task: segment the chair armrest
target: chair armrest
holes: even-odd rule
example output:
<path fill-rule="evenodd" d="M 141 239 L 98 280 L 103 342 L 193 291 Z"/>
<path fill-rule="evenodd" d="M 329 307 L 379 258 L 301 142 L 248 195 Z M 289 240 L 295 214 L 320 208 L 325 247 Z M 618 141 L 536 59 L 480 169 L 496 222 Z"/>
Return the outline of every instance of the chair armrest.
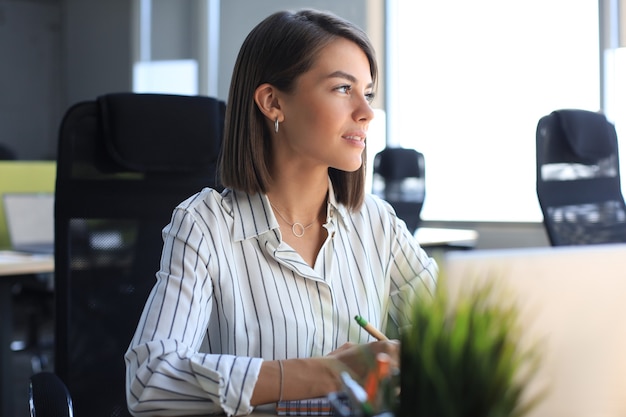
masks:
<path fill-rule="evenodd" d="M 30 416 L 43 417 L 73 417 L 73 409 L 71 396 L 68 389 L 62 380 L 56 374 L 49 372 L 40 372 L 30 376 L 29 389 L 29 402 Z"/>

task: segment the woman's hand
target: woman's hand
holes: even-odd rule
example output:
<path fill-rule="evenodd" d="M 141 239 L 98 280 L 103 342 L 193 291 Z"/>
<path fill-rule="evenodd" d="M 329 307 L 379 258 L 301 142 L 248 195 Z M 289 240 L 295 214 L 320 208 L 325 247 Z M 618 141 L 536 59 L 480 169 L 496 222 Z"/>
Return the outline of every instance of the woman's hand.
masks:
<path fill-rule="evenodd" d="M 397 369 L 399 365 L 400 344 L 398 340 L 389 340 L 387 341 L 379 341 L 362 344 L 346 343 L 328 355 L 338 360 L 344 369 L 339 369 L 338 375 L 342 371 L 348 371 L 358 382 L 363 383 L 370 370 L 376 365 L 376 355 L 381 352 L 388 354 L 390 358 L 390 365 L 391 369 Z"/>
<path fill-rule="evenodd" d="M 264 404 L 277 401 L 280 396 L 282 383 L 282 399 L 296 399 L 320 397 L 343 389 L 343 384 L 340 376 L 342 371 L 346 371 L 359 383 L 363 385 L 368 374 L 375 366 L 377 353 L 382 352 L 389 354 L 391 369 L 397 368 L 399 364 L 400 343 L 396 340 L 391 340 L 362 344 L 346 343 L 325 357 L 305 358 L 299 358 L 283 360 L 283 370 L 281 374 L 278 361 L 264 361 L 251 399 L 251 404 L 255 405 Z"/>

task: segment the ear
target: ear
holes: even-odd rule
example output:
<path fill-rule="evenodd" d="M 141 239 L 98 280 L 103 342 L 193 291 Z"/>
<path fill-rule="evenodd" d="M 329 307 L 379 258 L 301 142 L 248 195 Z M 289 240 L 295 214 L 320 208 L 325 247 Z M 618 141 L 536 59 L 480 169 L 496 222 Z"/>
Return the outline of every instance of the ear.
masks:
<path fill-rule="evenodd" d="M 275 87 L 268 83 L 264 83 L 257 87 L 254 94 L 254 99 L 260 111 L 272 122 L 277 119 L 281 123 L 284 119 L 277 94 L 279 92 Z"/>

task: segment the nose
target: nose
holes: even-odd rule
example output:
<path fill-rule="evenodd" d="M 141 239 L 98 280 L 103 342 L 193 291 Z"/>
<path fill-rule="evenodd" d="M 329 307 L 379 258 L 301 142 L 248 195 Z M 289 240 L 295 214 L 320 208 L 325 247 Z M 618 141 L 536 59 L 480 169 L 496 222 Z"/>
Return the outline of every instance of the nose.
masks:
<path fill-rule="evenodd" d="M 370 122 L 374 117 L 374 112 L 369 102 L 366 97 L 362 97 L 358 102 L 357 108 L 355 110 L 355 119 L 358 121 L 363 121 Z"/>

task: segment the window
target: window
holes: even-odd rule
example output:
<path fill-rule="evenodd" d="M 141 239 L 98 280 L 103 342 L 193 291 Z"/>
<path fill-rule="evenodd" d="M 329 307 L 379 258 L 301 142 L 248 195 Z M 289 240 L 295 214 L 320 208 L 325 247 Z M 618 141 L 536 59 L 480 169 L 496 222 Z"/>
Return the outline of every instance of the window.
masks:
<path fill-rule="evenodd" d="M 389 143 L 417 149 L 426 156 L 426 198 L 422 213 L 424 220 L 475 221 L 541 221 L 542 217 L 535 191 L 535 130 L 540 117 L 560 108 L 600 109 L 600 65 L 598 1 L 534 0 L 506 2 L 500 0 L 410 1 L 388 0 L 388 74 L 387 139 Z"/>
<path fill-rule="evenodd" d="M 217 97 L 217 66 L 219 50 L 220 0 L 204 0 L 200 1 L 190 0 L 173 2 L 168 0 L 133 0 L 133 53 L 134 57 L 133 74 L 133 91 L 143 93 L 151 92 L 190 95 L 202 94 Z"/>

